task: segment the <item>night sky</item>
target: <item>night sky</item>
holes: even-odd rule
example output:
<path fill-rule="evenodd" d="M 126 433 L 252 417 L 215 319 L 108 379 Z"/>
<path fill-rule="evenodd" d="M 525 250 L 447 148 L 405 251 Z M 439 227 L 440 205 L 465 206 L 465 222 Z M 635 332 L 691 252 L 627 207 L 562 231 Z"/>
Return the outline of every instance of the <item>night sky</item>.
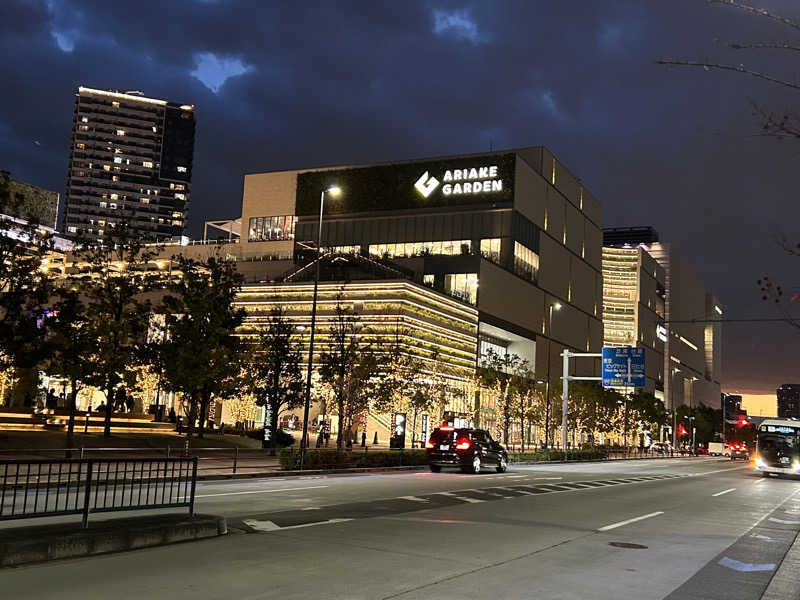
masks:
<path fill-rule="evenodd" d="M 75 87 L 80 84 L 105 89 L 141 89 L 147 96 L 195 104 L 198 118 L 190 225 L 191 235 L 199 236 L 204 220 L 239 216 L 243 173 L 338 164 L 354 164 L 545 144 L 602 201 L 604 226 L 652 225 L 687 258 L 733 318 L 774 317 L 778 313 L 762 299 L 755 281 L 766 273 L 796 294 L 799 259 L 787 256 L 774 241 L 779 232 L 799 241 L 797 185 L 800 142 L 761 136 L 749 102 L 754 99 L 780 112 L 799 105 L 800 93 L 738 74 L 653 64 L 660 56 L 737 63 L 796 81 L 799 54 L 784 50 L 731 50 L 725 42 L 800 40 L 800 32 L 763 18 L 698 0 L 602 0 L 438 2 L 386 1 L 266 2 L 184 1 L 90 2 L 1 0 L 0 11 L 0 167 L 19 179 L 64 192 Z M 783 323 L 726 324 L 723 334 L 723 390 L 771 394 L 780 383 L 800 382 L 796 353 L 800 332 Z M 752 0 L 758 5 L 800 20 L 800 4 L 795 0 Z"/>

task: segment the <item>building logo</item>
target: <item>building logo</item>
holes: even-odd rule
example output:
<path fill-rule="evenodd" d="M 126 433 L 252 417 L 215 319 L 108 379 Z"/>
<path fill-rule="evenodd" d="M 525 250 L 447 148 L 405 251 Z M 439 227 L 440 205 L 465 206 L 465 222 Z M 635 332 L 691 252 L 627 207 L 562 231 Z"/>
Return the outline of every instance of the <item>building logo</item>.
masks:
<path fill-rule="evenodd" d="M 438 187 L 439 181 L 435 177 L 429 176 L 429 172 L 425 171 L 422 175 L 416 182 L 414 186 L 422 195 L 424 198 L 428 198 L 433 191 Z"/>

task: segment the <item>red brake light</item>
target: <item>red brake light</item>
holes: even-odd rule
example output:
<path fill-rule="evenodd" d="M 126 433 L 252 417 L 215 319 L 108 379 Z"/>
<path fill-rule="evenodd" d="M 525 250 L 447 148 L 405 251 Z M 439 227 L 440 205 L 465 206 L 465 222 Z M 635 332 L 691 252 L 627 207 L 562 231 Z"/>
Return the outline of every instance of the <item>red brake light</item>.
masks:
<path fill-rule="evenodd" d="M 459 440 L 456 445 L 456 449 L 461 450 L 465 450 L 470 448 L 471 446 L 471 441 L 468 439 L 464 438 L 460 440 Z"/>
<path fill-rule="evenodd" d="M 442 431 L 453 431 L 455 427 L 447 425 L 443 425 L 439 428 L 441 432 Z"/>
<path fill-rule="evenodd" d="M 432 440 L 428 440 L 425 444 L 425 448 L 434 448 L 434 444 Z"/>

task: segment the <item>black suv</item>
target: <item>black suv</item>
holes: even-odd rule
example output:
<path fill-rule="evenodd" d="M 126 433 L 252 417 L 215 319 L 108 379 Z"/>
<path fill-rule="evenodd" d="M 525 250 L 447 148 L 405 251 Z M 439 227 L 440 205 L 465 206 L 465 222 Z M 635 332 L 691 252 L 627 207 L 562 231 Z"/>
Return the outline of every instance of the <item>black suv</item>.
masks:
<path fill-rule="evenodd" d="M 495 468 L 497 472 L 505 472 L 507 468 L 508 457 L 505 448 L 493 439 L 488 431 L 470 428 L 456 428 L 449 426 L 442 426 L 435 429 L 426 445 L 430 470 L 434 472 L 440 472 L 443 466 L 459 466 L 464 473 L 480 473 L 481 469 L 485 467 Z"/>

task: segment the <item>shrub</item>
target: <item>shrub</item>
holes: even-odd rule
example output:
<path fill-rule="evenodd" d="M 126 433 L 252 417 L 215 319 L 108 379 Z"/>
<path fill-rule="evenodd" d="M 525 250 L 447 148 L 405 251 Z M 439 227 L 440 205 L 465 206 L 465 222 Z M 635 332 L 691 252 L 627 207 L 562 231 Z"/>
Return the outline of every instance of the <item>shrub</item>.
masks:
<path fill-rule="evenodd" d="M 364 468 L 370 467 L 419 466 L 427 464 L 427 455 L 425 450 L 366 450 L 341 451 L 324 449 L 308 449 L 306 453 L 304 468 L 309 469 Z M 280 454 L 280 462 L 282 470 L 296 470 L 299 466 L 299 450 L 295 448 L 284 448 Z"/>
<path fill-rule="evenodd" d="M 509 457 L 514 462 L 531 462 L 562 461 L 564 458 L 564 453 L 559 450 L 539 450 L 532 452 L 518 453 L 510 454 Z M 608 452 L 602 448 L 591 448 L 593 449 L 572 450 L 568 452 L 567 461 L 587 460 L 602 460 L 608 458 Z"/>
<path fill-rule="evenodd" d="M 294 436 L 280 429 L 277 429 L 276 438 L 278 447 L 285 447 L 292 446 L 295 442 Z M 247 436 L 253 439 L 260 441 L 264 439 L 264 427 L 247 432 Z"/>

